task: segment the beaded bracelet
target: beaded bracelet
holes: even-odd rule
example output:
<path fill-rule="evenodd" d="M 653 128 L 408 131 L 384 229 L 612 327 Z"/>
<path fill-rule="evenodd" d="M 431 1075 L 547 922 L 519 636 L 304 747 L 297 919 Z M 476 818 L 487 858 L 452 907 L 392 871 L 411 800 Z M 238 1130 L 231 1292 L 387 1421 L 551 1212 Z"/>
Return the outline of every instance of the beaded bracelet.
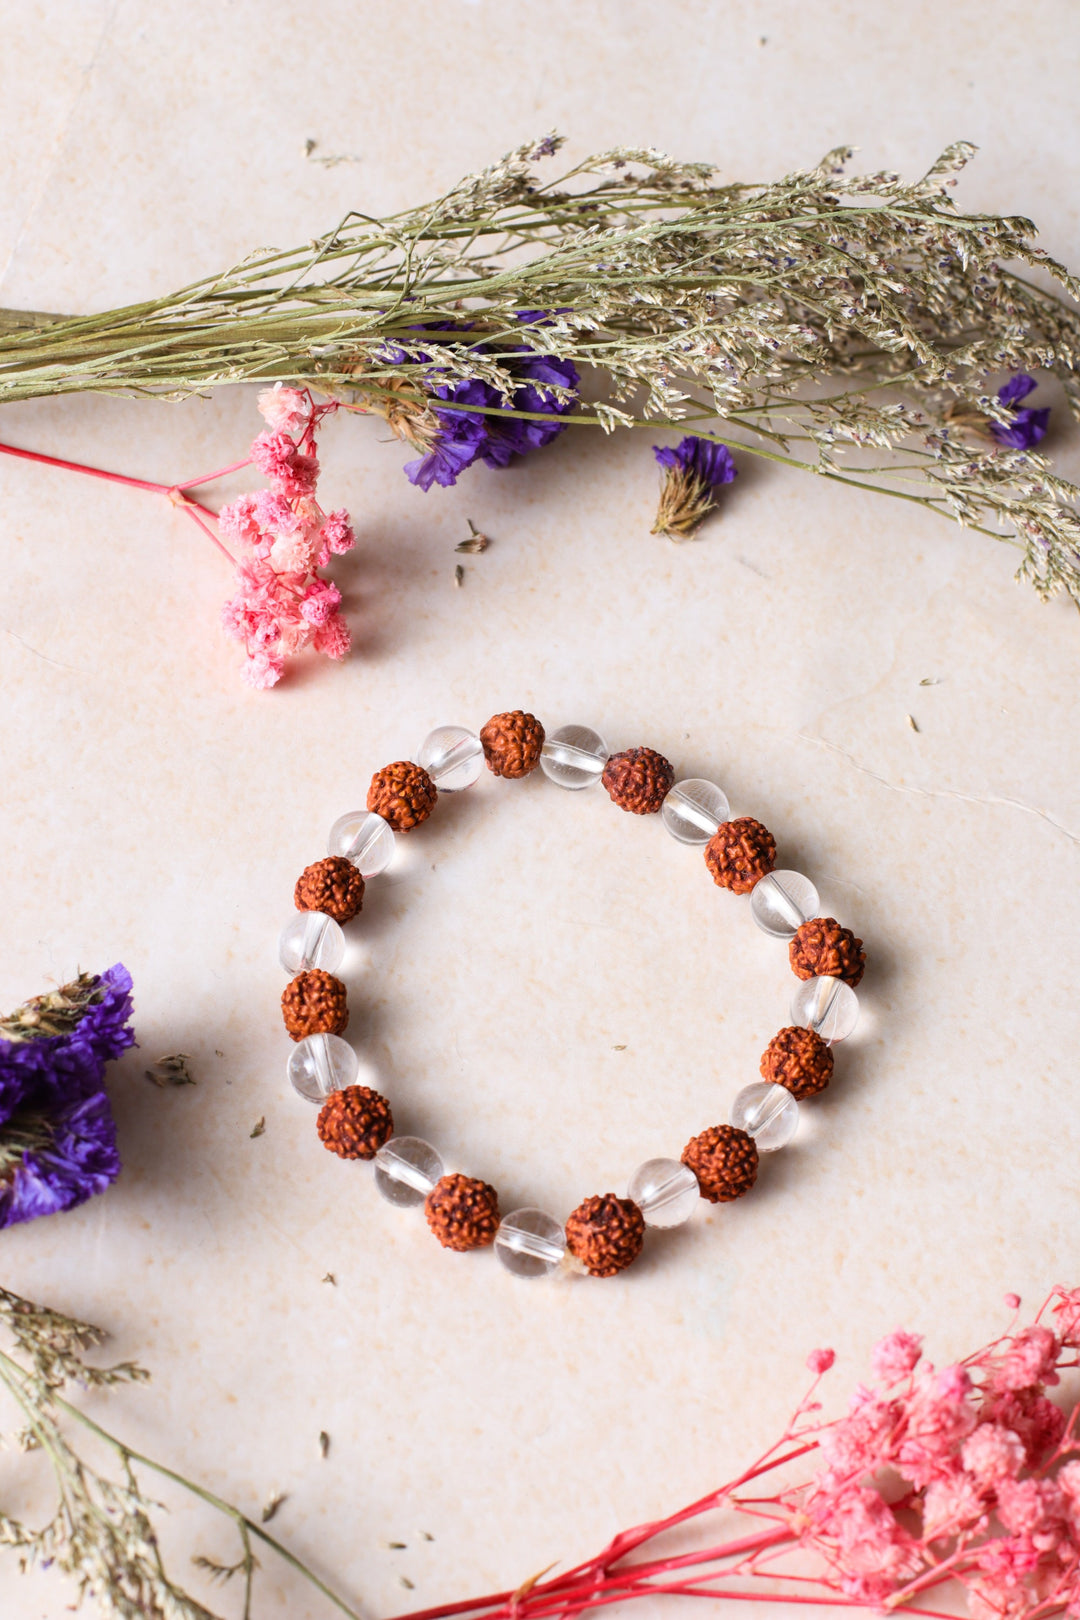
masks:
<path fill-rule="evenodd" d="M 832 1045 L 851 1033 L 858 1017 L 857 987 L 866 965 L 861 941 L 834 919 L 818 916 L 818 894 L 809 879 L 794 871 L 775 871 L 776 843 L 764 825 L 749 816 L 730 819 L 726 794 L 711 781 L 675 779 L 672 764 L 652 748 L 636 747 L 611 755 L 599 734 L 583 725 L 564 726 L 549 737 L 533 715 L 517 710 L 494 715 L 477 735 L 459 726 L 440 726 L 425 739 L 415 762 L 398 761 L 374 773 L 365 809 L 339 817 L 330 831 L 327 857 L 307 867 L 295 885 L 296 915 L 281 932 L 280 961 L 292 978 L 281 999 L 286 1029 L 295 1042 L 287 1075 L 298 1094 L 321 1105 L 316 1128 L 326 1148 L 343 1158 L 373 1160 L 376 1186 L 395 1205 L 423 1204 L 430 1229 L 445 1248 L 462 1252 L 493 1245 L 500 1260 L 517 1277 L 547 1276 L 568 1261 L 593 1277 L 615 1276 L 638 1258 L 647 1226 L 672 1227 L 689 1219 L 700 1197 L 715 1205 L 747 1193 L 756 1180 L 759 1152 L 783 1148 L 796 1133 L 799 1102 L 822 1092 L 833 1073 Z M 345 985 L 334 974 L 346 950 L 342 928 L 360 912 L 366 881 L 388 868 L 396 837 L 423 824 L 443 794 L 475 785 L 485 763 L 497 778 L 520 779 L 539 767 L 556 786 L 575 791 L 602 782 L 614 804 L 635 815 L 659 813 L 670 835 L 685 845 L 702 845 L 713 882 L 737 895 L 749 894 L 752 919 L 769 936 L 788 941 L 790 966 L 800 982 L 791 1005 L 792 1024 L 772 1038 L 760 1062 L 761 1079 L 737 1092 L 728 1123 L 710 1127 L 689 1141 L 678 1159 L 649 1159 L 630 1178 L 626 1198 L 610 1193 L 586 1198 L 563 1224 L 540 1208 L 522 1208 L 500 1218 L 496 1189 L 482 1180 L 446 1172 L 437 1150 L 419 1138 L 394 1135 L 390 1104 L 378 1091 L 355 1083 L 360 1060 L 342 1036 L 349 1020 Z"/>

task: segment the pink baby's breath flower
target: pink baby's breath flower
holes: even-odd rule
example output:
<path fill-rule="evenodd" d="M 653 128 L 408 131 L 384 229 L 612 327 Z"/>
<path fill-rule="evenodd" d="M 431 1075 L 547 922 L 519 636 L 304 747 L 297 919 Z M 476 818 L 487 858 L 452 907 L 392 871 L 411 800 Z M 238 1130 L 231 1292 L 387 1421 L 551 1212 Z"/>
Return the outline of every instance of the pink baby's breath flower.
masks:
<path fill-rule="evenodd" d="M 1031 1538 L 1034 1545 L 1046 1550 L 1061 1531 L 1066 1514 L 1062 1493 L 1055 1480 L 1030 1478 L 1019 1480 L 1005 1478 L 999 1482 L 997 1490 L 997 1514 L 1004 1526 L 1015 1535 Z"/>
<path fill-rule="evenodd" d="M 309 570 L 317 565 L 317 537 L 309 530 L 300 529 L 291 534 L 281 536 L 275 540 L 269 554 L 274 567 L 282 573 L 306 576 Z"/>
<path fill-rule="evenodd" d="M 309 585 L 300 603 L 300 614 L 312 626 L 324 626 L 333 615 L 341 600 L 341 591 L 332 583 L 318 578 Z"/>
<path fill-rule="evenodd" d="M 993 1378 L 993 1387 L 1005 1390 L 1020 1390 L 1039 1386 L 1056 1384 L 1060 1381 L 1055 1367 L 1059 1346 L 1057 1338 L 1050 1329 L 1039 1323 L 1026 1328 L 1014 1338 Z"/>
<path fill-rule="evenodd" d="M 985 1398 L 980 1409 L 980 1420 L 990 1422 L 997 1422 L 1016 1432 L 1025 1447 L 1027 1466 L 1034 1467 L 1058 1444 L 1065 1429 L 1065 1413 L 1044 1395 L 1028 1390 L 993 1392 Z"/>
<path fill-rule="evenodd" d="M 314 636 L 315 650 L 335 660 L 343 658 L 348 651 L 351 643 L 351 635 L 343 614 L 335 613 L 322 625 L 316 628 Z"/>
<path fill-rule="evenodd" d="M 227 538 L 240 545 L 251 545 L 260 535 L 262 526 L 258 514 L 258 496 L 253 494 L 242 494 L 233 501 L 223 506 L 218 514 L 219 529 Z"/>
<path fill-rule="evenodd" d="M 835 1361 L 835 1352 L 830 1348 L 820 1348 L 811 1352 L 807 1359 L 807 1366 L 811 1373 L 817 1376 L 821 1376 L 833 1366 Z"/>
<path fill-rule="evenodd" d="M 991 1490 L 1003 1478 L 1017 1476 L 1024 1464 L 1026 1455 L 1023 1442 L 1014 1430 L 995 1423 L 980 1423 L 964 1442 L 960 1453 L 963 1467 L 982 1490 Z"/>
<path fill-rule="evenodd" d="M 346 553 L 355 546 L 355 536 L 347 510 L 339 509 L 329 513 L 323 526 L 322 535 L 331 554 L 338 555 Z"/>
<path fill-rule="evenodd" d="M 903 1410 L 900 1402 L 886 1400 L 865 1386 L 857 1386 L 848 1415 L 829 1427 L 820 1439 L 821 1450 L 832 1474 L 843 1480 L 871 1472 L 892 1460 L 894 1438 L 902 1420 Z"/>
<path fill-rule="evenodd" d="M 260 412 L 272 431 L 295 435 L 308 422 L 311 412 L 311 405 L 307 396 L 302 392 L 278 382 L 273 388 L 264 390 L 258 395 L 257 404 Z"/>
<path fill-rule="evenodd" d="M 921 1356 L 922 1337 L 902 1330 L 896 1330 L 878 1343 L 871 1352 L 871 1366 L 875 1378 L 887 1385 L 898 1383 L 913 1371 Z"/>
<path fill-rule="evenodd" d="M 932 1481 L 926 1489 L 923 1502 L 923 1536 L 928 1542 L 986 1526 L 984 1501 L 972 1479 L 960 1470 Z"/>
<path fill-rule="evenodd" d="M 281 677 L 284 671 L 284 658 L 277 654 L 260 649 L 251 654 L 245 662 L 242 672 L 245 680 L 256 689 L 266 689 L 274 685 Z"/>
<path fill-rule="evenodd" d="M 1021 1297 L 1013 1292 L 1004 1294 L 1004 1303 L 1007 1308 L 1014 1311 L 1019 1309 L 1021 1302 Z"/>
<path fill-rule="evenodd" d="M 1059 1286 L 1055 1291 L 1058 1297 L 1053 1309 L 1061 1342 L 1074 1348 L 1080 1346 L 1080 1289 L 1067 1290 Z"/>
<path fill-rule="evenodd" d="M 964 1368 L 951 1367 L 936 1375 L 927 1374 L 918 1381 L 904 1403 L 906 1419 L 905 1432 L 896 1451 L 895 1461 L 899 1471 L 919 1488 L 952 1474 L 960 1444 L 976 1425 L 976 1413 L 969 1399 L 972 1381 Z"/>
<path fill-rule="evenodd" d="M 254 440 L 251 449 L 251 457 L 257 467 L 276 489 L 287 498 L 296 500 L 313 494 L 319 474 L 319 464 L 315 457 L 301 452 L 287 434 L 282 432 L 264 432 Z"/>

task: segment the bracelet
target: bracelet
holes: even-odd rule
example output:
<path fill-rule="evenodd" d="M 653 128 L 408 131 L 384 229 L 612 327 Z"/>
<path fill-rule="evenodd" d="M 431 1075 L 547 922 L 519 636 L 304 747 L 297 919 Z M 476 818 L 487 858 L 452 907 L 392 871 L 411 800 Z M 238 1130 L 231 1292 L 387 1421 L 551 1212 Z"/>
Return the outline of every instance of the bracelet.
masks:
<path fill-rule="evenodd" d="M 753 817 L 730 819 L 727 797 L 715 783 L 694 779 L 677 782 L 669 760 L 648 746 L 610 754 L 602 738 L 587 726 L 566 725 L 549 736 L 534 715 L 517 710 L 494 715 L 478 735 L 458 726 L 439 726 L 425 739 L 415 761 L 397 761 L 374 773 L 364 810 L 344 814 L 331 827 L 327 857 L 307 867 L 295 885 L 296 914 L 280 933 L 279 958 L 292 977 L 281 999 L 286 1030 L 296 1044 L 288 1060 L 287 1077 L 298 1094 L 321 1105 L 316 1128 L 324 1146 L 344 1159 L 374 1160 L 375 1186 L 391 1204 L 423 1205 L 429 1226 L 444 1248 L 463 1252 L 492 1245 L 512 1275 L 528 1278 L 550 1274 L 566 1264 L 595 1277 L 615 1276 L 638 1258 L 647 1226 L 670 1228 L 688 1220 L 701 1197 L 712 1204 L 729 1202 L 751 1190 L 757 1176 L 759 1153 L 784 1147 L 797 1130 L 799 1103 L 823 1091 L 834 1072 L 832 1046 L 854 1030 L 865 958 L 861 940 L 831 917 L 818 916 L 818 891 L 802 873 L 775 870 L 776 844 L 770 832 Z M 461 791 L 477 783 L 485 763 L 497 778 L 520 779 L 538 767 L 558 787 L 577 791 L 602 782 L 615 805 L 638 816 L 658 813 L 669 833 L 682 844 L 702 846 L 713 882 L 737 895 L 749 894 L 752 919 L 766 934 L 788 942 L 790 966 L 799 982 L 791 1006 L 792 1023 L 773 1037 L 760 1061 L 761 1080 L 743 1087 L 734 1098 L 728 1123 L 708 1128 L 688 1142 L 679 1159 L 650 1159 L 631 1176 L 625 1198 L 609 1193 L 587 1197 L 563 1223 L 533 1206 L 500 1217 L 496 1189 L 480 1179 L 446 1171 L 438 1151 L 420 1138 L 394 1135 L 390 1103 L 378 1091 L 355 1083 L 360 1059 L 342 1036 L 348 1022 L 346 987 L 335 975 L 345 952 L 344 926 L 360 913 L 366 882 L 385 870 L 393 857 L 396 835 L 411 832 L 429 818 L 441 793 Z"/>

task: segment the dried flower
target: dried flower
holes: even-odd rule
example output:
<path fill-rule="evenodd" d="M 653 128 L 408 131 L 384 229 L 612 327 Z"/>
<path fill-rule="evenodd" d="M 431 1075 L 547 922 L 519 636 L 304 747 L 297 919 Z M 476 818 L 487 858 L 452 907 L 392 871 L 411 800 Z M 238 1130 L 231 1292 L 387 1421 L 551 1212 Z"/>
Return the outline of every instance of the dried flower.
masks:
<path fill-rule="evenodd" d="M 31 1001 L 0 1024 L 0 1228 L 76 1206 L 111 1185 L 121 1170 L 114 1125 L 103 1082 L 106 1063 L 135 1043 L 128 1022 L 131 1011 L 131 978 L 119 963 L 99 976 L 85 974 L 69 985 Z"/>
<path fill-rule="evenodd" d="M 708 513 L 716 505 L 715 490 L 735 480 L 737 469 L 727 445 L 714 440 L 687 435 L 677 447 L 653 447 L 656 460 L 666 471 L 656 520 L 651 532 L 679 540 L 690 538 Z"/>
<path fill-rule="evenodd" d="M 319 470 L 314 429 L 332 407 L 316 407 L 309 394 L 289 387 L 263 391 L 258 403 L 272 430 L 259 434 L 251 446 L 251 458 L 268 479 L 272 488 L 242 495 L 222 509 L 217 520 L 222 533 L 243 551 L 237 563 L 237 592 L 224 606 L 222 618 L 227 634 L 242 642 L 246 650 L 245 679 L 258 689 L 275 685 L 284 672 L 286 659 L 308 646 L 336 660 L 344 656 L 350 644 L 349 630 L 340 609 L 341 593 L 337 586 L 317 573 L 332 557 L 353 548 L 355 537 L 346 511 L 323 512 L 314 498 Z"/>
<path fill-rule="evenodd" d="M 1000 444 L 1019 450 L 1029 449 L 1043 439 L 1047 431 L 1050 413 L 1050 408 L 1016 408 L 1017 402 L 1027 397 L 1037 386 L 1036 380 L 1024 372 L 1012 377 L 998 392 L 998 403 L 1010 408 L 1010 419 L 1008 423 L 990 420 L 989 432 Z"/>

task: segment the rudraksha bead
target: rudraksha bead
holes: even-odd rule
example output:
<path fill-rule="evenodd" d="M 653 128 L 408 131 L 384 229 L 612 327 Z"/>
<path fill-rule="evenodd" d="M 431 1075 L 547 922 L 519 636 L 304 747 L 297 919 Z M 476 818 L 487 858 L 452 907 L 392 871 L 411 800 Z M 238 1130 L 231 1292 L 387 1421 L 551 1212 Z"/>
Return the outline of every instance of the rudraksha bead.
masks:
<path fill-rule="evenodd" d="M 813 1096 L 824 1090 L 833 1074 L 834 1060 L 830 1047 L 813 1029 L 791 1026 L 780 1030 L 772 1039 L 761 1058 L 760 1073 L 764 1080 L 782 1085 L 798 1100 Z"/>
<path fill-rule="evenodd" d="M 365 886 L 361 872 L 343 856 L 329 856 L 306 867 L 295 885 L 294 902 L 297 910 L 325 913 L 344 926 L 361 911 Z"/>
<path fill-rule="evenodd" d="M 544 727 L 535 716 L 519 709 L 494 715 L 480 730 L 480 739 L 488 767 L 497 777 L 517 779 L 529 774 L 539 764 L 545 736 Z"/>
<path fill-rule="evenodd" d="M 798 978 L 806 980 L 819 976 L 839 977 L 853 988 L 858 987 L 864 972 L 866 960 L 862 941 L 834 918 L 819 918 L 805 921 L 796 931 L 789 944 L 789 957 L 792 970 Z"/>
<path fill-rule="evenodd" d="M 373 1089 L 359 1085 L 351 1085 L 330 1094 L 320 1111 L 317 1122 L 318 1135 L 326 1148 L 343 1158 L 371 1160 L 393 1133 L 393 1116 L 387 1099 Z"/>
<path fill-rule="evenodd" d="M 583 1264 L 590 1275 L 597 1277 L 611 1277 L 628 1267 L 638 1257 L 643 1244 L 645 1224 L 643 1213 L 634 1202 L 609 1194 L 587 1197 L 567 1219 L 565 1231 L 568 1249 Z"/>
<path fill-rule="evenodd" d="M 722 823 L 706 847 L 705 860 L 715 883 L 739 895 L 750 892 L 759 880 L 775 868 L 776 844 L 770 832 L 756 819 L 744 817 Z"/>
<path fill-rule="evenodd" d="M 658 812 L 674 782 L 674 769 L 665 757 L 649 747 L 637 747 L 611 755 L 604 766 L 602 781 L 612 801 L 623 810 L 640 815 Z"/>
<path fill-rule="evenodd" d="M 425 1213 L 430 1229 L 445 1248 L 461 1252 L 488 1246 L 494 1242 L 499 1223 L 498 1199 L 495 1188 L 481 1180 L 460 1174 L 448 1174 L 441 1177 L 425 1200 Z"/>
<path fill-rule="evenodd" d="M 421 824 L 429 816 L 437 801 L 437 788 L 426 770 L 411 761 L 398 761 L 379 770 L 373 776 L 366 800 L 367 809 L 383 817 L 395 832 L 405 832 Z"/>
<path fill-rule="evenodd" d="M 309 969 L 297 974 L 286 987 L 281 999 L 283 1018 L 289 1035 L 297 1041 L 316 1033 L 342 1034 L 347 1026 L 349 1018 L 345 985 L 336 977 L 321 969 Z"/>
<path fill-rule="evenodd" d="M 712 1203 L 732 1201 L 750 1190 L 755 1183 L 758 1166 L 758 1152 L 754 1139 L 748 1132 L 730 1125 L 722 1124 L 706 1130 L 688 1142 L 681 1155 L 682 1160 L 696 1175 L 702 1197 Z"/>

